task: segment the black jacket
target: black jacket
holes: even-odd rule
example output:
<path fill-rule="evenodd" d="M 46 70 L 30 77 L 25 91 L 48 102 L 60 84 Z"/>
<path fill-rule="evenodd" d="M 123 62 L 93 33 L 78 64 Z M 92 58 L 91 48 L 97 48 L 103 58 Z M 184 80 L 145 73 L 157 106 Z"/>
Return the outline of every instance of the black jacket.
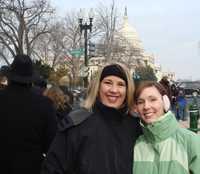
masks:
<path fill-rule="evenodd" d="M 139 124 L 139 120 L 128 115 L 120 112 L 115 109 L 107 107 L 98 102 L 92 114 L 84 110 L 81 110 L 70 113 L 67 118 L 65 118 L 59 128 L 59 131 L 51 146 L 43 166 L 41 174 L 132 174 L 133 154 L 133 147 L 137 137 L 142 133 Z"/>
<path fill-rule="evenodd" d="M 43 153 L 46 153 L 50 144 L 56 133 L 56 115 L 55 110 L 51 101 L 47 98 L 43 96 L 38 95 L 31 90 L 31 88 L 25 85 L 15 84 L 11 84 L 5 89 L 0 91 L 0 136 L 1 140 L 0 147 L 0 165 L 1 173 L 12 174 L 36 174 L 40 173 L 42 160 L 43 160 Z"/>

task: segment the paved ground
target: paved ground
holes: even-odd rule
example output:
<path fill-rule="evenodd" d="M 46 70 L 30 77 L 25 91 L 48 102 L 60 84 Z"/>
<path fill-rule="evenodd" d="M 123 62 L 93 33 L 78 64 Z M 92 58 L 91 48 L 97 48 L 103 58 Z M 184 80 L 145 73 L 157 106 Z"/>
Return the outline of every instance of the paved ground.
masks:
<path fill-rule="evenodd" d="M 181 126 L 181 127 L 188 128 L 189 126 L 189 122 L 187 121 L 182 121 L 180 120 L 179 122 Z"/>
<path fill-rule="evenodd" d="M 181 127 L 188 128 L 189 128 L 189 119 L 186 121 L 184 121 L 180 120 L 179 122 L 181 126 Z M 198 122 L 198 128 L 200 128 L 200 119 Z M 197 133 L 200 134 L 200 132 Z"/>
<path fill-rule="evenodd" d="M 189 128 L 189 120 L 185 121 L 180 120 L 179 122 L 181 126 L 181 127 L 188 128 Z"/>

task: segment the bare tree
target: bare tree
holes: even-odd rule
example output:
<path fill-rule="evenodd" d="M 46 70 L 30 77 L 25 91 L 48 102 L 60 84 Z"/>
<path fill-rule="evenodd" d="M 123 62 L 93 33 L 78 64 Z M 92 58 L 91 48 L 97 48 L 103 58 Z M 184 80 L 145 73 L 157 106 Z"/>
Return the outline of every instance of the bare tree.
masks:
<path fill-rule="evenodd" d="M 65 20 L 65 29 L 66 33 L 65 38 L 65 43 L 68 48 L 74 48 L 72 49 L 79 48 L 80 46 L 80 31 L 78 23 L 79 13 L 79 12 L 74 11 L 72 12 L 66 13 L 64 20 Z"/>
<path fill-rule="evenodd" d="M 49 27 L 49 32 L 40 36 L 37 40 L 35 47 L 34 54 L 36 57 L 44 63 L 48 64 L 53 68 L 54 68 L 60 64 L 63 63 L 62 60 L 64 57 L 65 51 L 63 47 L 63 37 L 65 34 L 64 25 L 62 21 L 57 21 Z"/>
<path fill-rule="evenodd" d="M 117 44 L 115 42 L 115 35 L 117 30 L 118 24 L 118 17 L 119 13 L 115 4 L 115 1 L 113 0 L 111 5 L 108 7 L 102 4 L 100 4 L 96 11 L 97 13 L 97 19 L 98 23 L 96 24 L 99 29 L 101 32 L 101 37 L 100 42 L 103 43 L 104 47 L 103 46 L 104 51 L 104 55 L 107 61 L 114 59 L 113 58 L 114 48 Z"/>
<path fill-rule="evenodd" d="M 70 12 L 66 13 L 64 20 L 65 20 L 65 30 L 64 43 L 63 47 L 65 48 L 65 53 L 66 57 L 65 58 L 65 62 L 68 68 L 69 68 L 69 72 L 73 81 L 72 83 L 75 83 L 75 80 L 76 82 L 79 75 L 79 72 L 81 64 L 83 63 L 81 57 L 82 57 L 81 54 L 77 57 L 73 56 L 73 54 L 71 54 L 71 51 L 76 49 L 77 50 L 83 47 L 82 45 L 81 38 L 80 30 L 78 21 L 80 14 L 80 12 L 74 11 L 72 12 Z"/>
<path fill-rule="evenodd" d="M 48 22 L 52 13 L 53 15 L 53 10 L 50 6 L 47 0 L 35 0 L 28 3 L 23 0 L 0 0 L 0 44 L 4 46 L 9 52 L 13 58 L 17 54 L 26 54 L 31 55 L 34 47 L 35 42 L 39 36 L 48 32 Z M 2 51 L 1 53 L 2 57 L 6 57 Z"/>
<path fill-rule="evenodd" d="M 67 12 L 65 16 L 59 20 L 56 19 L 54 23 L 51 23 L 51 26 L 49 26 L 49 33 L 40 36 L 35 47 L 34 54 L 37 58 L 38 59 L 42 60 L 43 63 L 49 64 L 52 68 L 56 69 L 60 67 L 60 66 L 65 67 L 66 67 L 66 75 L 68 74 L 73 81 L 75 81 L 78 76 L 79 71 L 81 62 L 81 58 L 79 57 L 75 57 L 71 54 L 72 50 L 79 49 L 81 48 L 81 38 L 80 31 L 78 23 L 78 20 L 79 12 L 74 11 L 72 12 Z"/>
<path fill-rule="evenodd" d="M 97 46 L 97 51 L 99 54 L 104 56 L 107 61 L 112 61 L 112 60 L 124 63 L 125 64 L 129 67 L 135 67 L 138 63 L 140 59 L 143 59 L 144 55 L 144 51 L 143 49 L 136 46 L 124 35 L 123 30 L 124 24 L 122 24 L 122 22 L 124 23 L 127 18 L 127 10 L 125 7 L 125 11 L 123 19 L 123 21 L 121 17 L 122 17 L 118 10 L 114 0 L 113 0 L 110 6 L 106 6 L 102 4 L 100 4 L 96 11 L 97 13 L 97 27 L 101 32 L 99 36 L 99 42 Z"/>
<path fill-rule="evenodd" d="M 9 53 L 7 49 L 6 49 L 4 45 L 0 44 L 0 57 L 1 57 L 0 61 L 2 64 L 7 63 L 5 64 L 10 65 L 9 58 Z"/>

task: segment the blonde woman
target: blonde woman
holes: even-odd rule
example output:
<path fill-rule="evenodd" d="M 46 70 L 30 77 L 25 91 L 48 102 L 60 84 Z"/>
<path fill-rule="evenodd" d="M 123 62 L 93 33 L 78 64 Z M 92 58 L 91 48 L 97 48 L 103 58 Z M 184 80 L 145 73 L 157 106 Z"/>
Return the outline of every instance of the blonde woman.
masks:
<path fill-rule="evenodd" d="M 133 97 L 134 87 L 132 79 L 127 68 L 123 65 L 115 63 L 106 66 L 100 71 L 96 79 L 94 79 L 88 89 L 88 94 L 86 99 L 83 104 L 83 109 L 78 111 L 73 111 L 68 118 L 65 119 L 59 127 L 59 131 L 50 149 L 42 169 L 42 174 L 53 174 L 57 173 L 62 174 L 66 173 L 87 174 L 132 174 L 132 160 L 133 146 L 135 141 L 140 134 L 141 133 L 138 119 L 129 115 L 129 112 L 133 104 Z"/>

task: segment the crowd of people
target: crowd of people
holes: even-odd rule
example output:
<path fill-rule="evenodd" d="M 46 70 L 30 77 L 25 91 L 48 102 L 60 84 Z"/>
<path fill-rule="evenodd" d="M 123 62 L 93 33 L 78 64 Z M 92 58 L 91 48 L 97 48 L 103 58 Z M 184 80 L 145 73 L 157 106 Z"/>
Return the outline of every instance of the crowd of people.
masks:
<path fill-rule="evenodd" d="M 184 94 L 180 90 L 177 94 L 177 88 L 170 85 L 165 76 L 160 82 L 146 81 L 140 82 L 136 89 L 129 70 L 125 65 L 118 63 L 110 63 L 106 65 L 100 70 L 95 78 L 89 85 L 85 97 L 80 106 L 73 110 L 73 100 L 63 87 L 55 86 L 47 87 L 47 82 L 40 79 L 35 75 L 32 62 L 30 57 L 26 55 L 17 55 L 14 59 L 10 67 L 3 68 L 0 75 L 5 77 L 0 90 L 0 102 L 1 106 L 0 113 L 0 131 L 1 137 L 0 154 L 1 170 L 8 174 L 13 174 L 17 173 L 42 174 L 142 174 L 198 174 L 200 170 L 200 136 L 186 129 L 180 127 L 178 123 L 178 115 L 181 119 L 185 119 L 183 108 L 188 104 L 184 102 Z"/>
<path fill-rule="evenodd" d="M 188 118 L 188 105 L 187 100 L 185 96 L 185 93 L 184 88 L 182 88 L 175 84 L 174 83 L 170 85 L 170 83 L 166 76 L 165 76 L 161 79 L 160 83 L 164 86 L 167 91 L 167 93 L 169 97 L 171 104 L 171 109 L 175 115 L 176 119 L 182 121 L 186 121 Z"/>

